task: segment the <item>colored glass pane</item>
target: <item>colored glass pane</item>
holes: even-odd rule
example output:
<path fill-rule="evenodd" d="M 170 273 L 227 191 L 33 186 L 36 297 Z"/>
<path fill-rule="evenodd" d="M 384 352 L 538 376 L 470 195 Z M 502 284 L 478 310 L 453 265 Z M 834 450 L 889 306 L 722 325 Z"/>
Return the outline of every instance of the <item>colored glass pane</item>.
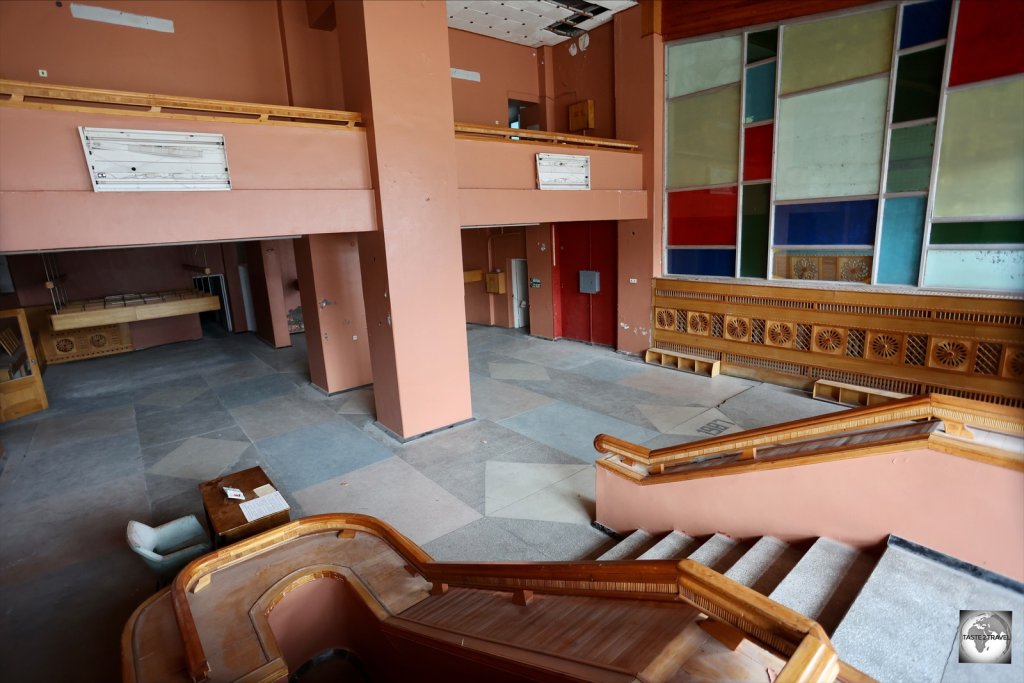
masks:
<path fill-rule="evenodd" d="M 928 189 L 934 147 L 935 123 L 891 130 L 888 172 L 886 192 L 894 192 L 923 191 Z"/>
<path fill-rule="evenodd" d="M 951 86 L 995 78 L 1024 72 L 1024 3 L 1019 0 L 973 0 L 961 2 L 958 10 L 949 85 Z"/>
<path fill-rule="evenodd" d="M 772 62 L 747 69 L 746 75 L 745 112 L 745 123 L 752 123 L 771 119 L 774 115 L 776 63 Z"/>
<path fill-rule="evenodd" d="M 925 286 L 1009 291 L 1024 292 L 1024 250 L 979 250 L 975 249 L 955 250 L 942 249 L 928 251 L 924 282 Z"/>
<path fill-rule="evenodd" d="M 747 48 L 746 63 L 748 64 L 777 56 L 778 28 L 749 34 L 747 38 Z"/>
<path fill-rule="evenodd" d="M 961 223 L 933 223 L 930 235 L 930 244 L 1024 244 L 1024 221 L 965 222 Z"/>
<path fill-rule="evenodd" d="M 774 245 L 870 245 L 874 243 L 875 223 L 877 212 L 877 199 L 776 205 L 775 210 Z"/>
<path fill-rule="evenodd" d="M 668 193 L 668 237 L 670 246 L 699 245 L 736 245 L 737 211 L 737 188 L 733 186 L 721 188 Z"/>
<path fill-rule="evenodd" d="M 917 285 L 924 225 L 926 204 L 926 197 L 904 197 L 889 199 L 884 202 L 883 221 L 877 279 L 881 284 Z"/>
<path fill-rule="evenodd" d="M 945 54 L 945 46 L 934 48 L 900 56 L 898 61 L 896 86 L 892 121 L 895 123 L 937 116 Z"/>
<path fill-rule="evenodd" d="M 668 173 L 667 184 L 670 189 L 732 183 L 737 182 L 740 96 L 740 88 L 737 84 L 716 91 L 670 101 L 668 107 Z"/>
<path fill-rule="evenodd" d="M 777 199 L 821 198 L 873 194 L 878 193 L 889 79 L 882 77 L 838 87 L 781 99 L 777 124 L 776 165 Z"/>
<path fill-rule="evenodd" d="M 922 3 L 904 5 L 899 48 L 906 48 L 946 38 L 948 33 L 951 0 L 930 0 Z"/>
<path fill-rule="evenodd" d="M 744 180 L 761 180 L 770 179 L 772 167 L 772 149 L 774 125 L 763 125 L 747 129 L 743 132 L 745 137 L 744 146 L 744 165 L 743 174 Z"/>
<path fill-rule="evenodd" d="M 782 67 L 780 92 L 786 94 L 888 71 L 890 67 L 895 19 L 895 8 L 794 25 L 785 27 L 782 39 Z"/>
<path fill-rule="evenodd" d="M 704 90 L 739 81 L 741 74 L 741 56 L 742 36 L 729 36 L 715 39 L 672 46 L 668 50 L 668 97 L 674 97 Z"/>
<path fill-rule="evenodd" d="M 766 278 L 767 274 L 767 262 L 770 204 L 770 184 L 744 185 L 742 204 L 743 204 L 740 261 L 740 275 L 744 277 Z"/>
<path fill-rule="evenodd" d="M 936 217 L 999 216 L 1024 216 L 1024 81 L 1024 77 L 1013 80 L 975 86 L 949 92 L 946 100 L 934 212 Z"/>
<path fill-rule="evenodd" d="M 669 273 L 683 275 L 701 275 L 734 276 L 735 249 L 669 249 L 668 254 Z"/>

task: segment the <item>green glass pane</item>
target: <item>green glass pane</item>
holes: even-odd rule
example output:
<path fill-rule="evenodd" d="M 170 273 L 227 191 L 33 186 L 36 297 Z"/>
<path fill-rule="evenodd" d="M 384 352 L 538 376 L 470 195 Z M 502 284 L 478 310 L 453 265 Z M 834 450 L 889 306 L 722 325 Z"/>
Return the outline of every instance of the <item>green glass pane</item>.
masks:
<path fill-rule="evenodd" d="M 929 250 L 924 281 L 925 286 L 1024 292 L 1024 250 L 944 250 Z"/>
<path fill-rule="evenodd" d="M 934 146 L 936 124 L 927 124 L 892 130 L 891 135 L 886 192 L 924 191 L 928 189 Z"/>
<path fill-rule="evenodd" d="M 937 116 L 945 54 L 945 46 L 935 48 L 905 55 L 899 57 L 892 122 L 896 123 Z"/>
<path fill-rule="evenodd" d="M 893 198 L 885 200 L 877 279 L 882 284 L 917 285 L 926 206 L 926 196 Z"/>
<path fill-rule="evenodd" d="M 782 38 L 782 68 L 780 92 L 786 94 L 869 75 L 888 72 L 890 68 L 895 18 L 895 8 L 853 15 L 785 27 Z"/>
<path fill-rule="evenodd" d="M 787 98 L 780 99 L 776 141 L 776 199 L 806 199 L 875 194 L 879 189 L 882 143 L 885 130 L 885 114 L 888 95 L 888 78 L 883 77 Z"/>
<path fill-rule="evenodd" d="M 980 222 L 950 223 L 933 223 L 930 238 L 930 245 L 947 244 L 1024 244 L 1024 221 Z"/>
<path fill-rule="evenodd" d="M 770 58 L 775 57 L 777 53 L 778 29 L 772 29 L 768 30 L 749 34 L 747 38 L 747 50 L 746 63 L 748 64 Z"/>
<path fill-rule="evenodd" d="M 674 189 L 737 182 L 740 93 L 740 88 L 737 84 L 712 92 L 670 101 L 668 107 L 668 167 L 667 188 Z"/>
<path fill-rule="evenodd" d="M 767 263 L 770 205 L 770 184 L 747 185 L 743 186 L 740 273 L 742 277 L 767 278 Z"/>
<path fill-rule="evenodd" d="M 745 123 L 752 123 L 771 119 L 774 115 L 776 63 L 772 62 L 747 69 L 745 88 Z"/>
<path fill-rule="evenodd" d="M 742 36 L 728 36 L 715 39 L 672 46 L 668 50 L 668 97 L 674 97 L 740 81 L 741 72 L 741 56 Z"/>
<path fill-rule="evenodd" d="M 947 93 L 934 212 L 935 217 L 1000 216 L 1024 216 L 1024 89 L 1024 77 L 954 90 Z"/>

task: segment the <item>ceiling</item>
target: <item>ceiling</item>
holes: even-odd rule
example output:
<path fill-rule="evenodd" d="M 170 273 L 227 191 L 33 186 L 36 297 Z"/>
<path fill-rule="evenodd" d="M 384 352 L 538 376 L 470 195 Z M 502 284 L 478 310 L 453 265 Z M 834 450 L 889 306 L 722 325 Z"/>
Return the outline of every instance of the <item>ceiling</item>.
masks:
<path fill-rule="evenodd" d="M 637 4 L 635 0 L 447 0 L 448 24 L 450 28 L 463 30 L 531 47 L 555 45 L 575 37 L 611 20 L 613 14 Z"/>

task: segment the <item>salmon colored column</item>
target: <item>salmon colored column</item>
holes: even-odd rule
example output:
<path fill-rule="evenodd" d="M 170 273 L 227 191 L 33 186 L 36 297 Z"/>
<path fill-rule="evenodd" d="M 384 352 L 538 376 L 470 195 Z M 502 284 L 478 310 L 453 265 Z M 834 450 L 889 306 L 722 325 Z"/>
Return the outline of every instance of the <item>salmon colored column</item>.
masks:
<path fill-rule="evenodd" d="M 401 438 L 408 438 L 471 418 L 470 390 L 457 197 L 458 192 L 446 6 L 439 2 L 336 2 L 336 6 L 346 105 L 365 116 L 371 174 L 375 190 L 378 232 L 359 234 L 359 249 L 378 422 Z"/>
<path fill-rule="evenodd" d="M 372 379 L 361 279 L 359 273 L 359 255 L 357 237 L 352 234 L 309 235 L 295 242 L 295 254 L 306 335 L 311 382 L 329 394 L 370 383 Z"/>
<path fill-rule="evenodd" d="M 643 186 L 648 195 L 648 219 L 618 221 L 618 319 L 616 348 L 621 351 L 639 353 L 650 347 L 652 277 L 660 275 L 662 270 L 663 159 L 664 93 L 664 73 L 663 38 L 658 33 L 642 36 L 642 8 L 637 7 L 614 15 L 615 118 L 617 138 L 638 142 L 643 156 Z"/>
<path fill-rule="evenodd" d="M 276 348 L 290 347 L 291 343 L 287 322 L 287 312 L 284 300 L 284 293 L 277 241 L 271 240 L 263 240 L 258 242 L 250 242 L 247 246 L 247 258 L 250 281 L 250 288 L 254 310 L 257 336 Z"/>

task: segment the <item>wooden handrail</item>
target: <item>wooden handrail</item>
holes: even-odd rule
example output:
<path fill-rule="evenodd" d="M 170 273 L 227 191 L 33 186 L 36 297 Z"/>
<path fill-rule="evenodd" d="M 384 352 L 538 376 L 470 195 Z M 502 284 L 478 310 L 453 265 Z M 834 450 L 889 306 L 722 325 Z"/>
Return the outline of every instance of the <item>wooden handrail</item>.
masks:
<path fill-rule="evenodd" d="M 362 117 L 359 113 L 326 109 L 263 104 L 211 99 L 163 95 L 62 85 L 53 85 L 4 79 L 0 79 L 0 95 L 7 95 L 7 100 L 0 100 L 0 104 L 26 105 L 31 106 L 40 103 L 28 102 L 26 98 L 45 101 L 55 100 L 72 104 L 110 105 L 114 107 L 145 107 L 154 115 L 168 115 L 172 109 L 174 113 L 189 113 L 207 116 L 226 115 L 257 122 L 297 122 L 312 124 L 348 127 L 362 125 Z M 112 109 L 116 113 L 125 113 L 124 109 Z"/>
<path fill-rule="evenodd" d="M 681 600 L 743 632 L 745 636 L 781 656 L 792 658 L 783 671 L 790 681 L 818 681 L 825 683 L 835 680 L 839 667 L 835 651 L 820 624 L 691 560 L 593 562 L 495 563 L 436 563 L 421 548 L 387 524 L 375 518 L 356 514 L 327 514 L 303 518 L 239 542 L 194 560 L 179 573 L 171 587 L 173 609 L 184 645 L 189 675 L 197 682 L 209 679 L 211 672 L 190 607 L 188 593 L 200 591 L 215 572 L 238 563 L 246 557 L 307 535 L 355 530 L 375 535 L 386 543 L 439 592 L 450 586 L 490 590 L 519 591 L 569 595 L 580 594 L 650 600 Z"/>
<path fill-rule="evenodd" d="M 523 129 L 517 129 L 476 124 L 459 123 L 455 122 L 455 132 L 457 136 L 470 137 L 483 137 L 497 139 L 511 140 L 517 138 L 524 141 L 616 149 L 620 150 L 635 151 L 640 147 L 634 142 L 565 133 L 560 133 Z"/>
<path fill-rule="evenodd" d="M 947 424 L 947 431 L 956 432 L 968 425 L 991 431 L 1024 436 L 1024 410 L 939 394 L 931 394 L 892 401 L 878 405 L 793 421 L 654 450 L 605 434 L 599 434 L 593 442 L 597 452 L 620 456 L 627 461 L 661 469 L 670 464 L 679 464 L 710 456 L 753 451 L 761 447 L 904 422 L 924 420 L 944 420 Z"/>

